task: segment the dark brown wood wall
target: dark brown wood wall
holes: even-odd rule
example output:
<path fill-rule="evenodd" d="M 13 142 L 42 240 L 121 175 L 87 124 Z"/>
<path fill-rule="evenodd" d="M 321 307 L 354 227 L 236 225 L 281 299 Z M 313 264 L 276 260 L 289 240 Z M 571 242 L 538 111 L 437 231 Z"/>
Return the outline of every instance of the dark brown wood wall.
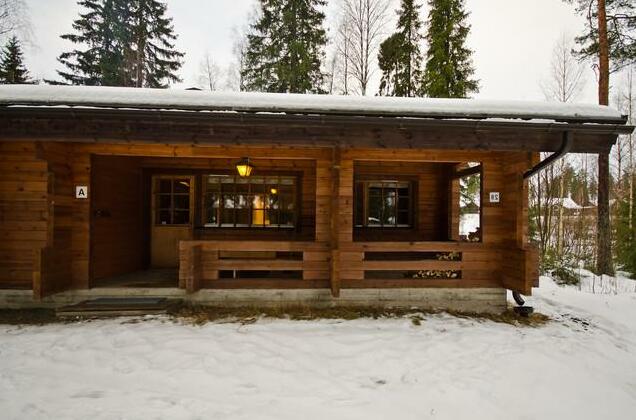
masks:
<path fill-rule="evenodd" d="M 415 217 L 413 229 L 399 228 L 394 229 L 376 228 L 355 228 L 354 235 L 354 241 L 441 241 L 448 240 L 449 177 L 454 164 L 450 163 L 420 162 L 357 161 L 354 166 L 354 180 L 363 179 L 403 179 L 413 181 L 417 188 L 414 192 L 415 201 L 414 206 Z"/>
<path fill-rule="evenodd" d="M 144 200 L 140 159 L 133 157 L 103 156 L 93 156 L 91 164 L 92 223 L 91 230 L 91 279 L 95 280 L 143 269 L 146 245 L 143 212 Z"/>
<path fill-rule="evenodd" d="M 48 178 L 48 165 L 34 143 L 0 143 L 0 288 L 32 289 L 36 253 L 46 246 L 49 235 Z"/>
<path fill-rule="evenodd" d="M 0 286 L 4 288 L 16 288 L 33 289 L 36 296 L 40 297 L 68 288 L 72 285 L 74 256 L 73 252 L 74 198 L 73 173 L 71 148 L 68 144 L 58 143 L 45 144 L 29 142 L 25 143 L 0 143 L 0 234 L 3 239 L 0 243 Z"/>
<path fill-rule="evenodd" d="M 253 240 L 313 240 L 316 221 L 316 164 L 315 160 L 269 159 L 257 158 L 253 157 L 251 161 L 254 166 L 253 176 L 264 175 L 287 174 L 299 177 L 299 184 L 298 205 L 300 206 L 299 223 L 298 229 L 248 229 L 208 228 L 195 230 L 197 239 L 219 240 L 226 239 L 244 239 L 247 231 Z M 168 173 L 175 172 L 201 175 L 211 173 L 225 173 L 234 174 L 237 159 L 217 158 L 163 158 L 147 157 L 141 159 L 141 165 L 147 172 L 156 173 Z M 197 198 L 197 206 L 202 204 Z M 200 197 L 200 191 L 195 196 Z M 196 226 L 200 221 L 195 221 Z"/>
<path fill-rule="evenodd" d="M 85 288 L 89 286 L 91 256 L 90 247 L 90 200 L 76 200 L 73 185 L 89 185 L 92 169 L 91 156 L 100 155 L 145 157 L 139 161 L 143 170 L 164 169 L 182 161 L 186 170 L 208 168 L 212 160 L 221 159 L 217 163 L 232 168 L 233 161 L 242 156 L 254 157 L 257 168 L 266 168 L 269 160 L 288 170 L 303 172 L 303 212 L 314 220 L 315 236 L 321 259 L 331 251 L 331 258 L 319 267 L 308 269 L 309 274 L 324 273 L 328 264 L 332 264 L 332 289 L 343 287 L 499 287 L 508 269 L 502 265 L 503 251 L 513 243 L 517 250 L 525 241 L 524 214 L 526 203 L 518 196 L 523 193 L 521 173 L 532 164 L 525 153 L 508 154 L 491 152 L 374 149 L 343 149 L 335 161 L 333 150 L 316 148 L 225 146 L 212 147 L 139 144 L 61 144 L 59 149 L 32 143 L 0 143 L 3 180 L 0 189 L 1 214 L 2 232 L 6 240 L 0 247 L 2 286 L 17 283 L 24 287 L 40 278 L 42 294 L 70 287 Z M 484 162 L 483 192 L 485 198 L 491 190 L 502 192 L 502 203 L 483 203 L 483 244 L 449 244 L 419 240 L 415 243 L 403 242 L 354 242 L 352 225 L 354 168 L 377 168 L 377 162 L 408 172 L 429 173 L 428 180 L 438 179 L 427 169 L 468 160 Z M 471 260 L 462 263 L 467 277 L 460 280 L 382 282 L 361 278 L 361 272 L 379 264 L 362 261 L 365 250 L 399 250 L 464 250 Z M 448 202 L 446 184 L 443 189 L 437 182 L 432 182 L 430 191 L 443 191 L 444 197 L 439 200 L 429 197 L 431 203 Z M 55 271 L 56 261 L 64 261 L 70 269 L 70 275 L 61 275 L 67 268 Z M 428 209 L 432 213 L 447 215 L 448 210 L 441 205 L 436 209 Z M 423 232 L 436 232 L 437 227 L 430 227 Z M 23 229 L 30 224 L 32 231 Z M 512 209 L 518 213 L 510 215 Z"/>
<path fill-rule="evenodd" d="M 52 237 L 49 241 L 48 245 L 41 254 L 39 264 L 45 270 L 40 270 L 42 276 L 34 282 L 34 291 L 36 296 L 45 296 L 69 288 L 72 283 L 72 268 L 73 256 L 71 251 L 72 247 L 73 224 L 74 184 L 71 161 L 72 161 L 72 148 L 67 144 L 50 143 L 41 145 L 43 155 L 48 163 L 49 175 L 49 194 L 50 212 L 49 227 Z"/>

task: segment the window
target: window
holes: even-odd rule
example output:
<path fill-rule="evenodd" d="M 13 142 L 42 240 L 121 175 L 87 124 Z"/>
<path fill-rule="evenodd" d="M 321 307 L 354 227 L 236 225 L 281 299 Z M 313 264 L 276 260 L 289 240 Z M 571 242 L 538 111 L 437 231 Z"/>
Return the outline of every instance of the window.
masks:
<path fill-rule="evenodd" d="M 229 175 L 205 175 L 203 182 L 204 186 L 203 221 L 205 227 L 276 227 L 293 228 L 296 223 L 296 178 L 288 176 L 254 176 L 247 178 Z"/>
<path fill-rule="evenodd" d="M 154 193 L 155 195 L 155 224 L 162 225 L 181 225 L 190 223 L 190 188 L 191 179 L 183 177 L 164 177 L 155 179 Z"/>
<path fill-rule="evenodd" d="M 405 181 L 379 180 L 381 181 L 356 181 L 355 194 L 355 227 L 411 227 L 413 223 L 412 187 L 411 182 Z"/>

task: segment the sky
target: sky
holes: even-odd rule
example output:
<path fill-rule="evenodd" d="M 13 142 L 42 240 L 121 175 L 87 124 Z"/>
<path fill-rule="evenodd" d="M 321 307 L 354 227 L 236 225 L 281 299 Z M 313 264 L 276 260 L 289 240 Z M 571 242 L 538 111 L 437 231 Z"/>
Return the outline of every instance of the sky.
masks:
<path fill-rule="evenodd" d="M 470 14 L 468 19 L 472 27 L 468 41 L 469 47 L 474 50 L 474 64 L 481 88 L 476 98 L 495 99 L 544 100 L 540 82 L 548 78 L 551 52 L 558 39 L 564 35 L 574 37 L 583 29 L 583 18 L 575 14 L 573 7 L 559 0 L 466 0 L 466 7 Z M 175 31 L 178 35 L 177 48 L 186 53 L 184 65 L 179 73 L 184 82 L 174 87 L 181 88 L 195 85 L 200 62 L 207 50 L 216 63 L 224 67 L 232 61 L 233 30 L 245 26 L 257 0 L 168 0 L 168 13 L 173 19 Z M 79 11 L 76 0 L 28 0 L 34 34 L 33 45 L 25 51 L 28 66 L 33 76 L 39 78 L 56 78 L 55 70 L 61 68 L 56 58 L 62 51 L 70 49 L 72 45 L 58 36 L 72 30 L 71 26 Z M 586 84 L 576 101 L 594 103 L 596 99 L 596 80 L 594 72 L 588 63 L 585 72 Z M 339 0 L 328 0 L 327 24 L 336 21 Z M 425 20 L 428 10 L 426 4 L 422 8 L 422 19 Z M 390 22 L 386 29 L 388 35 L 393 31 L 394 23 Z M 397 8 L 398 2 L 394 0 L 393 10 Z"/>

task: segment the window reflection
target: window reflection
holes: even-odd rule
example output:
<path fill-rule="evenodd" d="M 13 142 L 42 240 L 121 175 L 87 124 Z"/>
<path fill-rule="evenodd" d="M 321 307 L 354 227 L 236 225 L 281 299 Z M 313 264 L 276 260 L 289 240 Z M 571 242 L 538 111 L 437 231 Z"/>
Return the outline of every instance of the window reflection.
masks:
<path fill-rule="evenodd" d="M 296 216 L 296 177 L 276 176 L 242 178 L 228 175 L 206 175 L 204 179 L 205 196 L 204 201 L 204 226 L 209 227 L 294 227 Z"/>

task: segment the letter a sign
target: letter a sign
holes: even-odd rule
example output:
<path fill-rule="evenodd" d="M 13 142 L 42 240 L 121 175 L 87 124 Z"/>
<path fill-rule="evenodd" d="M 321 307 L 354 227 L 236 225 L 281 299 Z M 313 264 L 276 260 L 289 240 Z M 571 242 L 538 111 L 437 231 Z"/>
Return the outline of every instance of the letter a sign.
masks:
<path fill-rule="evenodd" d="M 84 199 L 88 198 L 88 187 L 86 186 L 76 186 L 76 198 L 80 199 Z"/>

